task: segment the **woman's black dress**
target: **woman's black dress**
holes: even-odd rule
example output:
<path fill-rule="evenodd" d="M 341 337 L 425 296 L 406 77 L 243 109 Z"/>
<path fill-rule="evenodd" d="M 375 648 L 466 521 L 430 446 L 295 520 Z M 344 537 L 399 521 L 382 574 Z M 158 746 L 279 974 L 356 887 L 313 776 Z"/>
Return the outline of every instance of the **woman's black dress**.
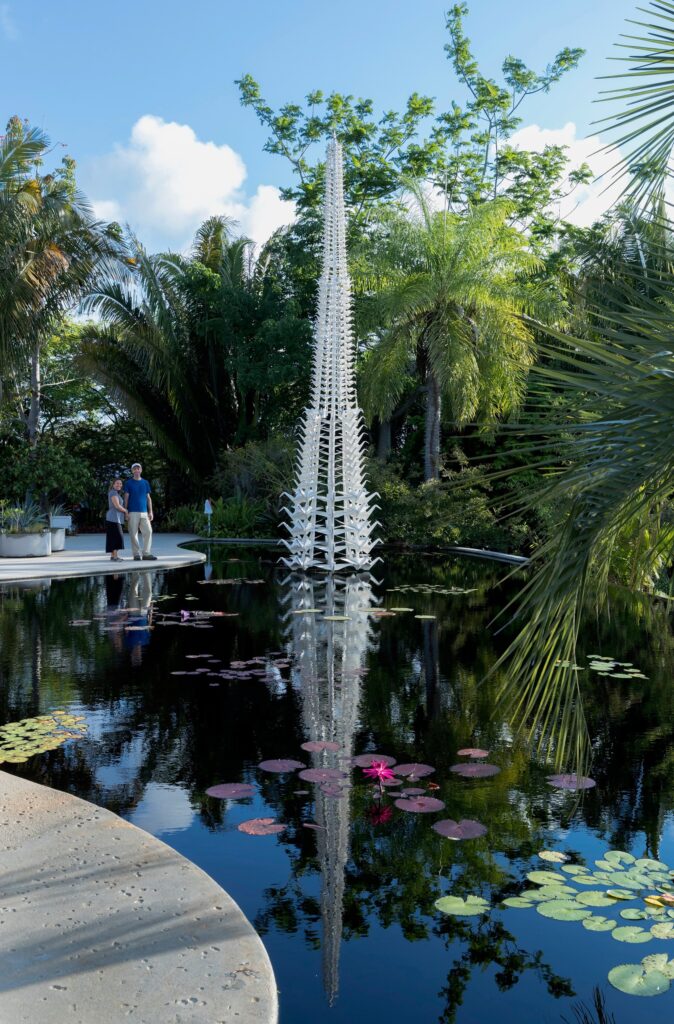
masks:
<path fill-rule="evenodd" d="M 115 496 L 119 500 L 121 495 L 114 489 L 108 492 L 108 511 L 106 515 L 106 553 L 124 549 L 124 537 L 122 527 L 124 515 L 115 508 L 112 502 L 112 497 Z"/>

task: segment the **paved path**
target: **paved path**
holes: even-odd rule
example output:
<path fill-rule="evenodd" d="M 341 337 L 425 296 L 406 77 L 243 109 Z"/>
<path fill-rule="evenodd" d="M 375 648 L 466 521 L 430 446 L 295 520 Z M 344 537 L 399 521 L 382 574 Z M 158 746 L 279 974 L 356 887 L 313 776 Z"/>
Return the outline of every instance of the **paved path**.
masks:
<path fill-rule="evenodd" d="M 127 536 L 125 540 L 127 544 L 124 560 L 113 564 L 105 553 L 105 534 L 89 534 L 67 537 L 65 550 L 43 558 L 0 558 L 0 583 L 43 578 L 55 578 L 69 576 L 84 576 L 111 572 L 115 573 L 132 571 L 139 568 L 173 568 L 205 561 L 205 554 L 179 547 L 179 544 L 199 540 L 194 535 L 173 533 L 158 534 L 154 533 L 152 551 L 158 556 L 158 561 L 135 562 L 131 557 Z"/>
<path fill-rule="evenodd" d="M 275 979 L 264 945 L 237 905 L 209 876 L 160 841 L 111 813 L 79 799 L 0 771 L 0 1023 L 5 1024 L 159 1024 L 276 1024 L 278 1015 Z"/>

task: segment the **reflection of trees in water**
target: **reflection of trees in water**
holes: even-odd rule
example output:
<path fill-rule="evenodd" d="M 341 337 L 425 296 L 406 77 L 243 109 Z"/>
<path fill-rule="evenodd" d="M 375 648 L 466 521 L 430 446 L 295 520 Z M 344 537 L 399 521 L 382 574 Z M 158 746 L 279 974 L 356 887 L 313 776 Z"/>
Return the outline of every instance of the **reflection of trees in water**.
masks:
<path fill-rule="evenodd" d="M 511 714 L 497 699 L 501 676 L 486 678 L 498 652 L 490 625 L 500 597 L 480 587 L 479 566 L 423 564 L 411 559 L 389 567 L 387 586 L 419 580 L 477 587 L 473 594 L 396 593 L 390 603 L 437 615 L 436 620 L 415 620 L 410 612 L 376 622 L 355 610 L 370 599 L 359 593 L 345 623 L 289 614 L 296 599 L 341 613 L 345 598 L 304 592 L 286 602 L 284 623 L 280 623 L 272 570 L 255 563 L 219 563 L 215 569 L 230 578 L 267 576 L 267 586 L 194 587 L 197 571 L 158 576 L 155 590 L 198 594 L 203 606 L 241 612 L 239 620 L 222 620 L 212 632 L 157 627 L 137 669 L 132 669 L 122 634 L 68 627 L 69 620 L 102 614 L 118 602 L 100 580 L 67 580 L 39 590 L 6 589 L 0 596 L 0 713 L 10 721 L 76 700 L 90 707 L 101 725 L 89 738 L 38 758 L 16 771 L 128 814 L 152 781 L 184 788 L 208 828 L 222 828 L 226 806 L 203 798 L 212 783 L 253 776 L 268 803 L 289 826 L 282 839 L 292 867 L 289 884 L 268 890 L 259 921 L 262 929 L 272 920 L 280 931 L 302 931 L 308 945 L 323 945 L 326 991 L 337 992 L 339 940 L 366 936 L 373 926 L 399 926 L 410 942 L 438 934 L 458 957 L 450 973 L 447 996 L 453 1006 L 484 956 L 498 962 L 505 981 L 525 970 L 549 971 L 497 929 L 497 916 L 486 922 L 439 921 L 432 905 L 449 870 L 457 892 L 507 895 L 520 887 L 488 852 L 499 850 L 515 874 L 542 847 L 547 830 L 567 821 L 571 800 L 552 794 L 545 782 L 546 769 L 532 757 L 525 732 L 513 743 Z M 643 829 L 650 853 L 656 856 L 664 820 L 674 801 L 672 726 L 674 659 L 670 617 L 664 604 L 615 594 L 607 616 L 588 624 L 581 639 L 583 649 L 636 663 L 651 679 L 637 684 L 582 674 L 582 707 L 593 742 L 593 769 L 599 787 L 587 794 L 575 813 L 612 846 L 624 849 Z M 426 760 L 435 765 L 450 818 L 475 817 L 489 826 L 488 837 L 473 844 L 440 844 L 426 821 L 397 813 L 388 825 L 374 825 L 368 816 L 369 788 L 356 783 L 348 800 L 318 796 L 316 820 L 326 831 L 314 833 L 297 824 L 299 801 L 286 779 L 254 772 L 251 766 L 268 756 L 296 756 L 302 740 L 335 738 L 347 753 L 365 748 L 385 750 L 403 760 Z M 169 676 L 189 651 L 213 650 L 223 660 L 252 657 L 286 645 L 298 653 L 290 684 L 237 683 L 216 688 Z M 483 784 L 460 784 L 447 773 L 458 748 L 475 742 L 493 750 L 505 770 Z M 304 881 L 323 871 L 323 891 L 319 900 Z M 98 768 L 120 768 L 119 781 L 101 783 Z M 339 764 L 336 756 L 319 755 L 313 763 Z M 362 626 L 376 634 L 377 643 L 356 633 Z M 359 675 L 361 656 L 369 671 Z M 125 588 L 121 604 L 132 604 Z"/>

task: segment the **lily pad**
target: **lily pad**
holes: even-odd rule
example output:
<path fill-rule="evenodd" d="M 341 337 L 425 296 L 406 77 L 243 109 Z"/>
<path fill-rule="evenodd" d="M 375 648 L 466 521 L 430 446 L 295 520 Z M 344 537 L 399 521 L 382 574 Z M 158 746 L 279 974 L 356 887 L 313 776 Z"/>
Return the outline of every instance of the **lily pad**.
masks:
<path fill-rule="evenodd" d="M 222 784 L 211 787 L 206 790 L 206 795 L 216 798 L 223 799 L 237 799 L 254 796 L 255 790 L 251 784 L 241 783 L 231 783 L 229 784 Z"/>
<path fill-rule="evenodd" d="M 606 907 L 614 905 L 614 901 L 602 891 L 594 890 L 590 890 L 579 893 L 577 897 L 577 902 L 585 906 L 596 907 Z"/>
<path fill-rule="evenodd" d="M 640 996 L 654 996 L 666 992 L 670 986 L 669 978 L 657 970 L 645 970 L 642 964 L 623 964 L 615 967 L 608 973 L 608 980 L 613 987 L 626 994 Z"/>
<path fill-rule="evenodd" d="M 299 772 L 299 777 L 306 781 L 318 783 L 332 782 L 336 780 L 346 778 L 347 774 L 339 769 L 333 768 L 309 768 Z"/>
<path fill-rule="evenodd" d="M 515 896 L 513 897 L 508 897 L 502 901 L 502 905 L 514 908 L 527 909 L 527 908 L 531 909 L 533 905 L 531 901 L 522 896 Z"/>
<path fill-rule="evenodd" d="M 636 868 L 643 869 L 650 872 L 652 871 L 668 873 L 669 869 L 668 865 L 660 861 L 647 858 L 640 858 L 635 861 L 634 866 Z"/>
<path fill-rule="evenodd" d="M 556 872 L 543 870 L 535 870 L 527 874 L 528 880 L 540 885 L 552 885 L 563 884 L 564 880 L 562 876 Z"/>
<path fill-rule="evenodd" d="M 478 748 L 463 748 L 457 751 L 457 756 L 465 756 L 476 759 L 485 758 L 489 755 L 489 751 Z"/>
<path fill-rule="evenodd" d="M 301 748 L 309 752 L 319 752 L 326 751 L 335 752 L 340 750 L 341 748 L 339 743 L 331 741 L 309 741 L 301 744 Z"/>
<path fill-rule="evenodd" d="M 404 777 L 415 778 L 422 778 L 434 773 L 436 769 L 429 765 L 417 763 L 408 763 L 404 764 L 396 764 L 394 771 L 396 775 L 400 775 Z"/>
<path fill-rule="evenodd" d="M 649 941 L 652 937 L 650 931 L 646 931 L 638 926 L 620 926 L 613 930 L 612 937 L 618 941 L 637 944 L 643 943 Z"/>
<path fill-rule="evenodd" d="M 612 931 L 616 926 L 616 922 L 613 920 L 600 915 L 593 915 L 583 919 L 581 923 L 587 930 L 601 932 Z"/>
<path fill-rule="evenodd" d="M 636 859 L 631 853 L 626 853 L 625 850 L 608 850 L 603 854 L 603 859 L 613 864 L 633 864 Z"/>
<path fill-rule="evenodd" d="M 552 775 L 547 777 L 548 784 L 556 788 L 573 791 L 585 790 L 596 786 L 596 782 L 591 778 L 573 773 L 568 774 L 562 774 Z"/>
<path fill-rule="evenodd" d="M 591 912 L 588 908 L 580 906 L 576 901 L 571 899 L 565 900 L 552 900 L 540 903 L 536 907 L 537 912 L 542 916 L 555 920 L 564 921 L 580 921 L 587 917 L 591 916 Z"/>
<path fill-rule="evenodd" d="M 668 956 L 665 952 L 661 954 L 651 954 L 643 958 L 641 962 L 643 969 L 648 972 L 653 971 L 659 971 L 663 974 L 670 980 L 674 980 L 674 960 L 668 960 Z"/>
<path fill-rule="evenodd" d="M 435 907 L 443 913 L 452 916 L 478 916 L 488 911 L 489 907 L 489 903 L 484 899 L 480 897 L 469 895 L 465 899 L 455 896 L 446 896 L 439 899 L 435 902 Z"/>
<path fill-rule="evenodd" d="M 433 797 L 419 796 L 420 797 L 402 798 L 395 800 L 395 806 L 404 811 L 415 813 L 430 813 L 443 810 L 445 806 L 444 802 Z"/>
<path fill-rule="evenodd" d="M 464 819 L 458 822 L 451 819 L 444 819 L 433 824 L 432 827 L 438 834 L 448 839 L 457 841 L 461 840 L 478 838 L 486 834 L 487 828 L 478 821 L 469 819 Z"/>
<path fill-rule="evenodd" d="M 450 771 L 464 778 L 484 778 L 494 776 L 500 772 L 500 768 L 496 765 L 484 763 L 462 763 L 451 766 Z"/>
<path fill-rule="evenodd" d="M 276 834 L 282 832 L 286 828 L 285 824 L 275 822 L 274 818 L 253 818 L 240 823 L 237 827 L 239 831 L 249 835 L 254 835 L 258 836 Z"/>
<path fill-rule="evenodd" d="M 291 759 L 276 759 L 272 760 L 266 760 L 259 763 L 258 767 L 264 771 L 272 773 L 285 773 L 294 771 L 301 768 L 305 768 L 304 763 Z"/>
<path fill-rule="evenodd" d="M 560 851 L 550 851 L 544 850 L 538 852 L 538 857 L 543 860 L 548 862 L 561 864 L 568 860 L 568 856 Z"/>
<path fill-rule="evenodd" d="M 649 916 L 645 910 L 637 908 L 628 908 L 621 911 L 620 915 L 623 919 L 632 921 L 639 920 L 646 920 Z"/>
<path fill-rule="evenodd" d="M 662 922 L 658 922 L 651 927 L 650 932 L 655 938 L 666 940 L 674 939 L 674 921 L 666 921 Z"/>
<path fill-rule="evenodd" d="M 359 767 L 371 767 L 373 762 L 382 763 L 386 766 L 390 767 L 396 764 L 396 759 L 388 755 L 376 753 L 365 753 L 367 754 L 356 755 L 352 760 L 353 765 Z"/>

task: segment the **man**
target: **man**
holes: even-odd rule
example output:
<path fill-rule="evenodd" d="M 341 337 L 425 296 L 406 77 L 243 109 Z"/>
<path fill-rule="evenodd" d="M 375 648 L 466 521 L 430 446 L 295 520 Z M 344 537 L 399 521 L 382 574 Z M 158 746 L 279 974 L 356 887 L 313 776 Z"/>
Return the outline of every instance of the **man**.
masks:
<path fill-rule="evenodd" d="M 132 478 L 126 480 L 124 487 L 124 499 L 126 508 L 128 512 L 128 528 L 134 560 L 157 560 L 155 556 L 151 554 L 153 513 L 150 484 L 142 478 L 142 466 L 138 463 L 134 463 L 131 468 Z M 139 530 L 142 536 L 143 544 L 142 556 L 138 539 Z"/>

